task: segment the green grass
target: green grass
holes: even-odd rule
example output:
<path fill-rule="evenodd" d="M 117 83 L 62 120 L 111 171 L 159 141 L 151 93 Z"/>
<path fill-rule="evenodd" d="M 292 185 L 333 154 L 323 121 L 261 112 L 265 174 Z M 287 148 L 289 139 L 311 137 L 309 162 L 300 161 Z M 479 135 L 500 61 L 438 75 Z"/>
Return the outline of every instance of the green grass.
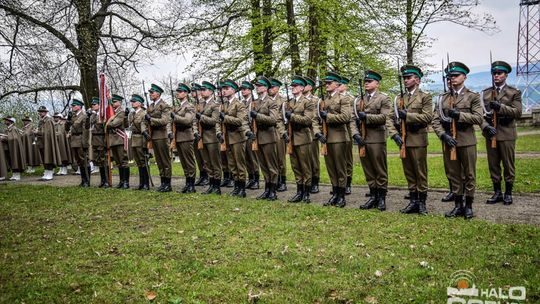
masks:
<path fill-rule="evenodd" d="M 2 262 L 0 269 L 0 303 L 148 303 L 144 292 L 153 291 L 158 295 L 153 303 L 246 303 L 248 295 L 262 293 L 258 303 L 374 303 L 446 303 L 446 290 L 453 272 L 460 270 L 470 270 L 476 277 L 475 285 L 487 288 L 524 285 L 527 289 L 528 303 L 540 302 L 540 258 L 540 229 L 532 226 L 495 224 L 482 221 L 447 220 L 438 215 L 423 217 L 306 205 L 296 205 L 193 195 L 166 194 L 64 187 L 1 185 L 0 190 L 0 258 Z M 375 276 L 376 271 L 382 272 L 382 277 Z M 428 263 L 426 268 L 419 264 L 424 261 Z"/>

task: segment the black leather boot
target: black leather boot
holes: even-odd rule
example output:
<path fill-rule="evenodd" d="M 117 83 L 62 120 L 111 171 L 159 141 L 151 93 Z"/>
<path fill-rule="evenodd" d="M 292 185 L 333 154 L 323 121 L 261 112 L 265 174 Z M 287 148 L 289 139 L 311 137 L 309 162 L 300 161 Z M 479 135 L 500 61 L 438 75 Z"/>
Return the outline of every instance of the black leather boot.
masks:
<path fill-rule="evenodd" d="M 302 201 L 303 195 L 304 195 L 303 190 L 303 184 L 301 184 L 297 183 L 297 191 L 295 195 L 287 201 L 291 203 L 296 203 Z"/>
<path fill-rule="evenodd" d="M 260 194 L 260 195 L 255 198 L 258 200 L 267 199 L 269 192 L 269 184 L 271 183 L 265 182 L 265 187 L 264 192 Z"/>
<path fill-rule="evenodd" d="M 145 177 L 144 179 L 145 173 L 145 167 L 138 167 L 139 183 L 139 185 L 134 189 L 138 190 L 142 190 L 144 183 Z"/>
<path fill-rule="evenodd" d="M 99 188 L 106 188 L 110 187 L 109 182 L 108 184 L 108 179 L 106 167 L 102 166 L 103 167 L 99 167 L 100 174 L 101 180 L 101 184 L 100 182 Z"/>
<path fill-rule="evenodd" d="M 466 219 L 470 219 L 474 217 L 472 206 L 474 199 L 474 197 L 468 196 L 466 196 L 465 199 L 464 218 Z"/>
<path fill-rule="evenodd" d="M 205 186 L 209 184 L 208 173 L 205 171 L 201 171 L 200 174 L 199 179 L 195 182 L 195 186 Z"/>
<path fill-rule="evenodd" d="M 209 181 L 208 188 L 202 193 L 205 194 L 211 194 L 214 190 L 215 185 L 215 181 L 214 178 L 210 178 Z"/>
<path fill-rule="evenodd" d="M 453 192 L 452 191 L 452 184 L 449 180 L 449 191 L 441 200 L 442 202 L 446 202 L 455 201 L 455 196 Z"/>
<path fill-rule="evenodd" d="M 336 186 L 332 186 L 332 196 L 328 201 L 323 204 L 323 206 L 331 206 L 335 205 L 335 203 L 337 199 L 338 195 L 337 191 L 337 187 Z"/>
<path fill-rule="evenodd" d="M 513 184 L 512 182 L 506 182 L 505 187 L 506 185 L 506 187 L 503 200 L 503 205 L 511 205 L 513 202 L 512 194 Z"/>
<path fill-rule="evenodd" d="M 279 185 L 277 189 L 277 192 L 283 192 L 287 190 L 286 180 L 286 176 L 280 176 L 279 181 Z"/>
<path fill-rule="evenodd" d="M 217 179 L 214 179 L 215 185 L 214 183 L 214 188 L 212 192 L 214 194 L 221 195 L 221 191 L 220 187 L 221 183 L 221 180 Z"/>
<path fill-rule="evenodd" d="M 417 213 L 419 209 L 418 200 L 418 192 L 412 191 L 410 192 L 409 193 L 409 204 L 404 208 L 400 210 L 401 213 L 408 214 Z"/>
<path fill-rule="evenodd" d="M 230 172 L 226 171 L 224 171 L 223 174 L 223 179 L 220 184 L 220 187 L 226 187 L 228 184 L 230 176 Z"/>
<path fill-rule="evenodd" d="M 182 193 L 186 193 L 189 186 L 189 179 L 187 176 L 185 179 L 185 184 L 183 188 L 178 190 L 177 191 L 177 192 Z"/>
<path fill-rule="evenodd" d="M 378 202 L 378 189 L 376 188 L 370 188 L 370 195 L 368 200 L 364 204 L 360 206 L 360 209 L 365 209 L 363 210 L 371 209 L 376 207 Z"/>
<path fill-rule="evenodd" d="M 184 193 L 194 193 L 196 192 L 195 185 L 195 177 L 193 177 L 186 179 L 188 180 L 186 192 Z"/>
<path fill-rule="evenodd" d="M 352 177 L 347 177 L 347 181 L 345 191 L 345 195 L 350 195 L 352 193 L 351 186 L 352 181 Z"/>
<path fill-rule="evenodd" d="M 142 180 L 141 181 L 141 185 L 139 186 L 139 190 L 148 190 L 150 189 L 149 184 L 149 175 L 146 167 L 139 167 L 139 172 L 141 176 Z"/>
<path fill-rule="evenodd" d="M 335 202 L 335 206 L 339 208 L 344 208 L 346 205 L 345 192 L 345 188 L 343 187 L 340 187 L 336 188 L 338 195 L 338 196 Z"/>
<path fill-rule="evenodd" d="M 159 189 L 158 191 L 163 192 L 171 192 L 172 190 L 171 182 L 171 178 L 169 177 L 163 177 L 163 182 L 164 184 L 160 191 Z"/>
<path fill-rule="evenodd" d="M 129 184 L 130 174 L 130 169 L 129 167 L 125 167 L 124 169 L 123 167 L 124 173 L 124 180 L 122 185 L 122 189 L 128 189 L 130 188 Z"/>
<path fill-rule="evenodd" d="M 259 189 L 259 178 L 260 180 L 259 172 L 255 172 L 253 175 L 253 181 L 252 185 L 249 186 L 251 187 L 245 187 L 251 190 L 255 190 Z"/>
<path fill-rule="evenodd" d="M 311 186 L 310 193 L 315 194 L 315 193 L 319 193 L 319 177 L 317 176 L 313 176 L 312 178 L 312 182 Z"/>
<path fill-rule="evenodd" d="M 245 181 L 238 181 L 238 191 L 236 195 L 237 196 L 243 198 L 247 197 L 246 196 L 246 185 Z"/>
<path fill-rule="evenodd" d="M 455 199 L 454 198 L 455 206 L 451 211 L 445 213 L 445 217 L 449 217 L 453 218 L 454 217 L 462 216 L 464 215 L 463 200 L 463 196 L 461 195 L 454 195 Z"/>
<path fill-rule="evenodd" d="M 240 190 L 240 188 L 239 181 L 234 181 L 234 187 L 233 191 L 231 191 L 229 195 L 233 196 L 237 196 Z"/>
<path fill-rule="evenodd" d="M 116 187 L 117 189 L 121 189 L 123 187 L 124 177 L 124 172 L 123 167 L 118 167 L 119 175 L 119 182 Z M 81 171 L 82 173 L 82 170 Z"/>
<path fill-rule="evenodd" d="M 248 188 L 251 186 L 253 182 L 253 175 L 252 173 L 248 173 L 248 181 L 246 185 L 246 188 L 250 189 Z"/>
<path fill-rule="evenodd" d="M 86 188 L 90 186 L 89 182 L 89 178 L 88 176 L 90 171 L 86 168 L 84 168 L 80 167 L 80 172 L 81 180 L 80 187 Z"/>
<path fill-rule="evenodd" d="M 426 201 L 427 199 L 427 192 L 422 192 L 418 193 L 418 213 L 421 215 L 427 215 Z"/>
<path fill-rule="evenodd" d="M 378 190 L 378 194 L 377 209 L 381 211 L 385 211 L 386 209 L 386 199 L 387 189 L 383 189 L 379 188 Z"/>
<path fill-rule="evenodd" d="M 162 177 L 160 177 L 160 185 L 156 190 L 157 192 L 161 192 L 161 191 L 165 185 L 164 178 Z"/>
<path fill-rule="evenodd" d="M 278 199 L 276 191 L 277 185 L 278 184 L 273 183 L 269 183 L 269 192 L 266 198 L 266 199 L 270 201 L 274 201 Z"/>
<path fill-rule="evenodd" d="M 486 204 L 495 204 L 498 202 L 503 202 L 503 195 L 501 189 L 501 184 L 500 182 L 498 183 L 493 183 L 493 188 L 494 192 L 493 196 L 486 201 Z"/>
<path fill-rule="evenodd" d="M 310 203 L 311 202 L 310 198 L 310 194 L 311 186 L 309 185 L 305 185 L 303 186 L 304 188 L 302 202 L 306 203 Z"/>

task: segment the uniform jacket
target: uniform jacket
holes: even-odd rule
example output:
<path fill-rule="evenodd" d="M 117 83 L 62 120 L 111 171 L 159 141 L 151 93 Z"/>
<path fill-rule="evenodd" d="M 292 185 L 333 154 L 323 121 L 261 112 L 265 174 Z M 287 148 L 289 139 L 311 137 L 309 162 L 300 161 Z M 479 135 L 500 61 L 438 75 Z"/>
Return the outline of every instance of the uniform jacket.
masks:
<path fill-rule="evenodd" d="M 366 127 L 366 133 L 364 139 L 366 143 L 386 143 L 386 128 L 387 116 L 389 115 L 391 107 L 389 97 L 385 94 L 378 91 L 375 91 L 368 102 L 368 93 L 364 97 L 364 111 L 366 114 L 366 119 L 361 123 L 365 123 Z M 350 124 L 351 129 L 354 134 L 361 134 L 359 126 L 353 118 Z M 356 108 L 358 112 L 362 111 L 360 107 L 361 103 L 361 99 L 359 97 L 356 102 Z"/>
<path fill-rule="evenodd" d="M 221 108 L 221 102 L 215 101 L 213 97 L 211 97 L 203 102 L 201 113 L 200 122 L 203 130 L 202 139 L 204 144 L 218 143 L 219 141 L 216 134 L 221 134 L 221 125 L 219 115 Z"/>
<path fill-rule="evenodd" d="M 70 144 L 72 148 L 88 148 L 89 144 L 89 121 L 87 121 L 85 112 L 81 110 L 78 112 L 73 114 L 71 125 L 66 123 L 66 128 L 69 129 L 70 135 Z"/>
<path fill-rule="evenodd" d="M 521 91 L 511 86 L 505 85 L 496 97 L 495 99 L 501 103 L 501 107 L 499 111 L 496 115 L 497 117 L 497 133 L 495 137 L 497 141 L 517 140 L 516 119 L 520 118 L 522 113 L 522 106 Z M 487 87 L 482 93 L 481 99 L 482 98 L 487 111 L 492 111 L 489 103 L 492 99 L 492 92 L 497 92 Z M 493 125 L 491 116 L 485 116 L 485 118 L 481 125 L 482 129 L 488 125 Z"/>
<path fill-rule="evenodd" d="M 195 108 L 186 98 L 180 105 L 174 108 L 175 117 L 173 121 L 175 125 L 176 132 L 175 137 L 176 142 L 194 141 L 194 133 L 196 129 L 196 125 Z"/>
<path fill-rule="evenodd" d="M 121 136 L 116 133 L 117 130 L 124 130 L 127 126 L 127 121 L 125 116 L 125 112 L 121 107 L 116 108 L 113 116 L 109 118 L 106 124 L 106 129 L 110 147 L 114 146 L 123 145 L 125 144 Z"/>
<path fill-rule="evenodd" d="M 225 102 L 223 111 L 225 115 L 223 122 L 226 128 L 226 138 L 227 144 L 234 144 L 238 143 L 245 142 L 247 139 L 245 134 L 248 129 L 248 116 L 247 109 L 243 102 L 238 99 L 234 94 L 229 100 Z"/>
<path fill-rule="evenodd" d="M 257 140 L 259 145 L 273 143 L 277 142 L 278 137 L 277 128 L 278 116 L 281 114 L 278 114 L 278 107 L 277 103 L 273 100 L 266 94 L 259 97 L 255 105 L 255 111 L 257 111 L 257 115 L 255 120 L 257 128 Z"/>
<path fill-rule="evenodd" d="M 315 105 L 309 100 L 302 95 L 297 98 L 293 98 L 289 103 L 289 108 L 292 113 L 289 122 L 291 125 L 292 133 L 291 140 L 294 146 L 309 144 L 313 141 L 313 125 L 318 123 L 315 117 Z"/>
<path fill-rule="evenodd" d="M 170 117 L 170 113 L 172 109 L 164 100 L 160 98 L 159 100 L 154 102 L 150 104 L 147 110 L 147 114 L 151 116 L 149 124 L 151 133 L 151 139 L 155 140 L 166 139 L 168 138 L 168 134 L 170 130 L 170 123 L 171 119 Z"/>
<path fill-rule="evenodd" d="M 327 94 L 327 98 L 324 101 L 324 110 L 327 111 L 327 117 L 326 121 L 328 130 L 327 135 L 327 143 L 338 143 L 350 141 L 351 137 L 348 130 L 347 124 L 349 124 L 351 119 L 351 109 L 349 101 L 343 98 L 336 90 L 333 94 Z"/>
<path fill-rule="evenodd" d="M 147 144 L 142 134 L 143 132 L 147 131 L 148 127 L 147 126 L 147 122 L 144 118 L 147 112 L 141 108 L 139 109 L 131 113 L 128 118 L 129 123 L 132 133 L 132 147 L 141 147 L 146 148 Z"/>
<path fill-rule="evenodd" d="M 90 118 L 91 141 L 93 148 L 101 147 L 105 147 L 106 146 L 105 139 L 105 130 L 104 123 L 100 123 L 99 120 L 98 114 L 97 112 L 93 112 Z"/>

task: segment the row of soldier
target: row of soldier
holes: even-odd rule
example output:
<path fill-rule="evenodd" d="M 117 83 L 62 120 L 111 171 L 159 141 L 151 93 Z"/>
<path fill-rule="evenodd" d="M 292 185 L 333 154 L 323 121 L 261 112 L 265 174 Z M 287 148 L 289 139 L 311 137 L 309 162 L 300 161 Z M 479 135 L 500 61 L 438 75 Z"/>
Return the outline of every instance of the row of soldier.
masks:
<path fill-rule="evenodd" d="M 444 215 L 448 217 L 473 217 L 472 207 L 476 185 L 476 141 L 474 125 L 479 126 L 486 139 L 488 162 L 495 193 L 486 203 L 512 204 L 512 190 L 515 174 L 514 158 L 517 135 L 515 121 L 521 114 L 521 92 L 505 83 L 511 68 L 506 62 L 498 61 L 492 64 L 493 85 L 479 94 L 466 89 L 465 84 L 469 68 L 461 62 L 450 62 L 444 71 L 449 90 L 438 97 L 434 110 L 431 96 L 419 89 L 423 74 L 419 67 L 408 65 L 400 68 L 405 91 L 392 102 L 387 95 L 378 90 L 383 77 L 375 71 L 365 71 L 362 94 L 355 98 L 348 90 L 349 79 L 329 71 L 324 80 L 326 94 L 318 97 L 313 93 L 317 88 L 314 79 L 294 75 L 290 83 L 292 98 L 286 85 L 287 98 L 279 94 L 282 83 L 274 78 L 259 77 L 251 82 L 245 81 L 239 84 L 229 78 L 215 84 L 205 81 L 200 84 L 179 83 L 171 106 L 161 98 L 164 89 L 153 83 L 149 91 L 150 101 L 144 109 L 145 99 L 136 93 L 130 99 L 132 110 L 122 108 L 123 96 L 111 95 L 114 114 L 105 124 L 98 121 L 99 99 L 92 99 L 92 108 L 84 113 L 82 100 L 73 100 L 66 126 L 71 138 L 71 152 L 81 170 L 81 186 L 89 186 L 88 148 L 92 146 L 92 160 L 100 169 L 101 180 L 100 187 L 108 187 L 110 179 L 106 156 L 112 157 L 119 169 L 120 181 L 117 188 L 129 188 L 129 170 L 125 137 L 131 133 L 132 153 L 139 172 L 139 189 L 149 189 L 151 180 L 148 164 L 148 149 L 153 150 L 161 181 L 157 191 L 171 192 L 172 154 L 175 149 L 184 172 L 185 184 L 180 193 L 193 193 L 196 185 L 209 185 L 204 194 L 221 194 L 221 187 L 234 187 L 231 196 L 246 197 L 246 189 L 259 189 L 259 167 L 266 186 L 257 199 L 277 200 L 277 192 L 286 190 L 286 157 L 288 153 L 296 184 L 296 194 L 288 202 L 310 202 L 310 194 L 319 192 L 320 164 L 318 155 L 323 154 L 332 188 L 331 197 L 324 205 L 342 207 L 346 206 L 346 195 L 350 194 L 353 170 L 353 145 L 357 146 L 361 163 L 369 189 L 368 199 L 360 208 L 385 210 L 388 181 L 386 140 L 389 136 L 400 148 L 400 155 L 409 190 L 408 205 L 400 212 L 427 214 L 426 203 L 428 187 L 427 160 L 428 132 L 430 125 L 442 142 L 444 166 L 451 190 L 442 201 L 454 201 L 454 208 Z M 42 159 L 47 160 L 46 112 L 46 108 L 40 108 L 40 125 L 37 137 Z M 46 178 L 57 160 L 43 161 Z M 505 182 L 505 193 L 500 189 L 503 178 Z M 201 176 L 196 182 L 197 166 Z"/>

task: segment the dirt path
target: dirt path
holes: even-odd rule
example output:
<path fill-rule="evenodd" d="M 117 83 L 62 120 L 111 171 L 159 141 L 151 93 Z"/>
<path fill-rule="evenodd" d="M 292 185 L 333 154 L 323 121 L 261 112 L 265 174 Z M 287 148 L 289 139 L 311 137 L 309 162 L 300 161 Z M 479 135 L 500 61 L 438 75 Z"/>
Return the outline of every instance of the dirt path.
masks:
<path fill-rule="evenodd" d="M 492 195 L 490 193 L 482 192 L 477 192 L 475 203 L 473 207 L 477 219 L 481 219 L 499 223 L 512 223 L 531 224 L 536 226 L 540 226 L 540 194 L 526 194 L 514 195 L 514 204 L 509 206 L 505 206 L 501 204 L 491 205 L 486 205 L 484 201 Z M 26 176 L 17 184 L 44 185 L 67 186 L 74 186 L 79 184 L 80 180 L 79 176 L 73 175 L 56 177 L 53 181 L 46 182 L 38 181 L 38 177 L 32 176 Z M 442 215 L 453 207 L 453 203 L 444 203 L 439 200 L 444 194 L 445 190 L 441 189 L 434 189 L 429 192 L 427 207 L 430 214 Z M 408 202 L 402 198 L 407 194 L 406 189 L 393 187 L 388 191 L 387 204 L 388 211 L 395 212 L 404 207 Z M 354 186 L 352 195 L 347 196 L 347 208 L 357 208 L 366 201 L 366 197 L 364 195 L 367 191 L 367 187 L 363 186 Z M 329 192 L 331 188 L 327 185 L 322 185 L 320 193 L 311 195 L 312 203 L 321 205 L 330 197 Z M 285 201 L 293 196 L 296 189 L 295 185 L 288 184 L 288 192 L 278 193 L 279 200 Z M 173 178 L 173 187 L 176 191 L 183 186 L 183 178 Z M 254 198 L 262 192 L 262 190 L 248 190 L 248 196 Z M 130 183 L 133 186 L 138 184 L 138 177 L 132 176 Z M 94 175 L 91 181 L 94 186 L 98 183 L 98 178 Z M 230 188 L 222 188 L 222 192 L 225 193 L 232 191 Z M 13 183 L 4 181 L 0 183 L 0 191 L 2 191 L 2 184 Z M 205 187 L 197 187 L 197 192 L 204 191 Z M 113 182 L 117 184 L 117 176 L 113 176 Z M 180 198 L 182 194 L 178 194 Z"/>

